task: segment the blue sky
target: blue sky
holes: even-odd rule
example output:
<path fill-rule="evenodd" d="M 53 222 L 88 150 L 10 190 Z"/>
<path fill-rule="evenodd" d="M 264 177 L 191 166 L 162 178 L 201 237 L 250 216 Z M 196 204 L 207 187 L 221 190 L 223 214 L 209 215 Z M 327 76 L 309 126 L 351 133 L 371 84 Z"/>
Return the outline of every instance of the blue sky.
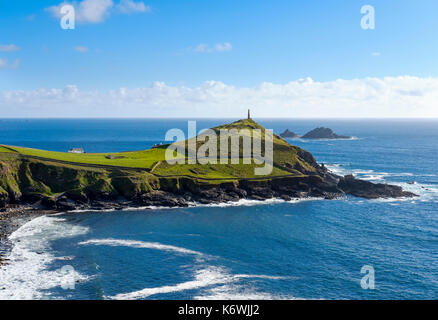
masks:
<path fill-rule="evenodd" d="M 0 5 L 0 47 L 14 45 L 18 50 L 0 50 L 0 91 L 10 91 L 58 88 L 73 85 L 80 90 L 106 92 L 123 88 L 131 89 L 151 86 L 158 81 L 175 88 L 187 87 L 196 88 L 205 85 L 206 81 L 214 81 L 238 88 L 254 88 L 263 83 L 283 84 L 307 78 L 324 83 L 338 80 L 408 76 L 422 78 L 438 78 L 438 0 L 413 1 L 409 0 L 318 0 L 302 1 L 280 0 L 220 0 L 157 0 L 143 1 L 148 11 L 125 14 L 115 9 L 120 0 L 113 0 L 113 5 L 100 23 L 76 23 L 75 31 L 60 29 L 59 20 L 47 8 L 59 4 L 63 1 L 1 0 Z M 373 5 L 376 11 L 376 30 L 363 30 L 360 26 L 362 15 L 359 11 L 363 5 Z"/>

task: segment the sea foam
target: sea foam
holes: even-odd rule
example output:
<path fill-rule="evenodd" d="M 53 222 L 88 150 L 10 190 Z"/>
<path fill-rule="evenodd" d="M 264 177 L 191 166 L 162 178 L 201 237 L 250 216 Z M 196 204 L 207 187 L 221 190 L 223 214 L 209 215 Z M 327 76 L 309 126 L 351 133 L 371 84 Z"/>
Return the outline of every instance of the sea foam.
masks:
<path fill-rule="evenodd" d="M 71 260 L 72 257 L 58 257 L 48 252 L 50 249 L 50 242 L 59 239 L 88 233 L 88 228 L 76 225 L 69 224 L 65 219 L 54 216 L 41 216 L 30 221 L 22 226 L 10 235 L 9 239 L 13 246 L 7 258 L 9 263 L 0 268 L 0 287 L 4 288 L 0 293 L 0 299 L 41 299 L 48 298 L 49 294 L 45 290 L 61 286 L 65 278 L 65 273 L 62 269 L 56 270 L 49 270 L 49 266 L 56 260 Z M 84 281 L 88 278 L 73 270 L 69 275 L 75 279 L 80 281 Z"/>
<path fill-rule="evenodd" d="M 251 290 L 239 284 L 239 279 L 252 279 L 279 280 L 292 279 L 292 277 L 250 274 L 231 274 L 225 267 L 217 266 L 213 266 L 203 263 L 211 257 L 200 252 L 185 248 L 154 242 L 114 239 L 93 239 L 81 242 L 78 245 L 127 246 L 126 247 L 160 250 L 180 254 L 193 255 L 197 257 L 201 257 L 206 259 L 196 259 L 195 264 L 194 279 L 176 284 L 150 288 L 146 288 L 141 290 L 125 293 L 120 293 L 113 296 L 105 296 L 106 299 L 126 300 L 145 299 L 154 295 L 171 293 L 203 288 L 209 288 L 209 291 L 205 293 L 206 296 L 237 297 L 252 299 L 271 299 L 275 298 L 268 293 L 256 292 L 252 288 Z M 202 299 L 204 295 L 197 295 L 195 299 Z M 214 286 L 220 285 L 220 289 Z"/>
<path fill-rule="evenodd" d="M 95 245 L 118 246 L 123 246 L 135 248 L 155 249 L 156 250 L 168 251 L 182 254 L 199 255 L 203 255 L 202 253 L 192 250 L 170 245 L 167 245 L 155 242 L 150 242 L 131 240 L 107 239 L 92 239 L 86 241 L 80 242 L 79 245 Z"/>

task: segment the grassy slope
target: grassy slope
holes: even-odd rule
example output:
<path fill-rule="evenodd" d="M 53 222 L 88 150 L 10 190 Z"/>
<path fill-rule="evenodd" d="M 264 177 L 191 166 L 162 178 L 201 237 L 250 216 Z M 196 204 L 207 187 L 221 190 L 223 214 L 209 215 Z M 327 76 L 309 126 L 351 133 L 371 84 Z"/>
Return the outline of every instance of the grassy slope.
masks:
<path fill-rule="evenodd" d="M 156 177 L 146 172 L 142 172 L 127 170 L 108 170 L 96 168 L 54 163 L 54 162 L 20 158 L 19 154 L 9 153 L 0 153 L 0 199 L 8 194 L 13 194 L 12 198 L 16 199 L 20 198 L 22 194 L 28 195 L 39 194 L 50 196 L 60 193 L 68 193 L 70 197 L 80 199 L 85 194 L 94 194 L 105 195 L 121 194 L 127 197 L 130 197 L 135 194 L 141 194 L 159 188 L 159 183 Z"/>
<path fill-rule="evenodd" d="M 78 154 L 63 152 L 57 152 L 11 146 L 10 148 L 21 154 L 38 157 L 78 163 L 128 167 L 138 168 L 142 168 L 146 169 L 150 168 L 158 161 L 164 160 L 165 149 L 160 148 L 147 150 L 117 153 L 90 153 Z M 4 150 L 11 151 L 3 147 L 0 147 L 0 153 Z M 105 156 L 114 156 L 114 159 L 109 159 Z"/>
<path fill-rule="evenodd" d="M 187 175 L 213 179 L 222 178 L 238 179 L 243 178 L 256 178 L 261 176 L 254 175 L 254 169 L 257 165 L 253 164 L 243 164 L 242 159 L 242 140 L 240 143 L 240 164 L 215 164 L 203 165 L 195 164 L 191 165 L 187 164 L 181 165 L 170 165 L 165 162 L 160 163 L 155 169 L 154 173 L 166 175 Z M 297 170 L 293 169 L 297 163 L 307 171 L 314 171 L 315 169 L 307 163 L 298 157 L 298 147 L 292 146 L 280 137 L 275 134 L 273 138 L 274 156 L 274 167 L 270 176 L 276 176 L 291 175 L 302 176 L 303 174 Z M 239 130 L 244 129 L 249 129 L 254 139 L 260 138 L 252 129 L 260 129 L 262 133 L 262 147 L 264 143 L 265 128 L 250 119 L 244 119 L 228 124 L 212 128 L 218 135 L 221 129 L 235 129 Z M 205 142 L 203 141 L 197 143 L 197 148 Z M 187 149 L 187 142 L 185 142 L 186 146 Z"/>
<path fill-rule="evenodd" d="M 150 169 L 153 168 L 153 173 L 159 175 L 167 175 L 199 177 L 210 179 L 226 179 L 255 178 L 254 173 L 255 164 L 243 164 L 240 158 L 241 163 L 236 165 L 226 164 L 215 164 L 203 165 L 197 164 L 169 165 L 165 160 L 165 148 L 161 148 L 138 151 L 115 153 L 94 153 L 76 154 L 61 152 L 55 152 L 19 147 L 15 147 L 6 146 L 6 148 L 0 145 L 0 154 L 4 153 L 14 154 L 9 148 L 13 149 L 19 154 L 76 163 L 109 166 L 115 166 Z M 296 170 L 297 166 L 309 172 L 316 170 L 310 165 L 298 156 L 299 148 L 290 145 L 284 140 L 274 134 L 274 169 L 270 176 L 294 175 L 301 176 L 303 170 Z M 263 133 L 265 129 L 249 118 L 214 128 L 212 129 L 218 133 L 220 129 L 260 129 Z M 59 166 L 68 166 L 68 164 L 56 164 Z M 115 159 L 107 159 L 110 154 Z M 204 143 L 198 142 L 197 148 Z M 264 141 L 262 136 L 262 146 Z"/>
<path fill-rule="evenodd" d="M 0 153 L 12 153 L 13 151 L 4 147 L 0 145 Z"/>

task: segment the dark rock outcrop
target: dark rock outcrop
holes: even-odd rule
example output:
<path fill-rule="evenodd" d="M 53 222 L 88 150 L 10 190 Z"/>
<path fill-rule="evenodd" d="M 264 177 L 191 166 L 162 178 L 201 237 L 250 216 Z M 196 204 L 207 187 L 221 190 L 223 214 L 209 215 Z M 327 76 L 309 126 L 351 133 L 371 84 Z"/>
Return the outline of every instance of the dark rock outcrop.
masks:
<path fill-rule="evenodd" d="M 321 166 L 320 170 L 322 175 L 313 175 L 298 177 L 289 177 L 260 180 L 244 180 L 214 184 L 190 182 L 180 178 L 175 188 L 171 188 L 167 191 L 158 189 L 137 193 L 132 193 L 113 195 L 109 197 L 105 187 L 101 194 L 97 194 L 97 189 L 84 193 L 79 196 L 75 193 L 67 192 L 51 197 L 35 194 L 23 195 L 19 203 L 31 204 L 35 208 L 47 210 L 69 211 L 78 209 L 85 210 L 104 210 L 113 209 L 118 210 L 123 208 L 132 207 L 154 206 L 159 207 L 186 207 L 193 203 L 210 204 L 237 201 L 244 198 L 259 200 L 264 200 L 272 198 L 280 198 L 287 200 L 294 198 L 317 197 L 328 199 L 333 199 L 341 197 L 347 194 L 368 199 L 385 198 L 414 197 L 415 194 L 405 191 L 398 186 L 383 184 L 376 184 L 349 176 L 342 177 L 334 175 Z M 4 206 L 7 202 L 3 200 Z"/>
<path fill-rule="evenodd" d="M 282 133 L 279 135 L 283 138 L 295 138 L 300 137 L 295 133 L 293 132 L 288 129 L 287 129 Z"/>
<path fill-rule="evenodd" d="M 333 132 L 333 130 L 329 128 L 320 127 L 312 130 L 307 133 L 300 138 L 307 139 L 350 139 L 353 138 L 349 136 L 337 135 L 337 134 Z"/>
<path fill-rule="evenodd" d="M 358 179 L 351 175 L 347 175 L 339 179 L 338 187 L 348 194 L 355 196 L 369 199 L 386 198 L 414 197 L 418 196 L 408 191 L 404 191 L 400 186 L 384 184 L 377 184 L 362 180 Z"/>

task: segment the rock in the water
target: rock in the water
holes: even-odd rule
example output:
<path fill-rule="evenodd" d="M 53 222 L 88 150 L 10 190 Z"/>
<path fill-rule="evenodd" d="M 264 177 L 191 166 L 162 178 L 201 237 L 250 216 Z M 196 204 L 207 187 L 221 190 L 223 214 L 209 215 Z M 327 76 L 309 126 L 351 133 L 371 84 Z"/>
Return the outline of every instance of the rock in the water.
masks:
<path fill-rule="evenodd" d="M 351 137 L 349 136 L 337 135 L 337 134 L 333 132 L 333 130 L 329 128 L 320 127 L 312 130 L 307 133 L 303 136 L 300 138 L 307 139 L 351 139 Z"/>
<path fill-rule="evenodd" d="M 288 129 L 287 129 L 282 133 L 279 135 L 283 138 L 295 138 L 300 137 L 295 133 L 293 132 Z"/>
<path fill-rule="evenodd" d="M 368 181 L 357 179 L 352 175 L 347 175 L 339 179 L 338 187 L 346 193 L 355 196 L 369 199 L 386 198 L 414 197 L 418 196 L 418 195 L 404 190 L 399 186 L 384 184 L 375 184 Z"/>

